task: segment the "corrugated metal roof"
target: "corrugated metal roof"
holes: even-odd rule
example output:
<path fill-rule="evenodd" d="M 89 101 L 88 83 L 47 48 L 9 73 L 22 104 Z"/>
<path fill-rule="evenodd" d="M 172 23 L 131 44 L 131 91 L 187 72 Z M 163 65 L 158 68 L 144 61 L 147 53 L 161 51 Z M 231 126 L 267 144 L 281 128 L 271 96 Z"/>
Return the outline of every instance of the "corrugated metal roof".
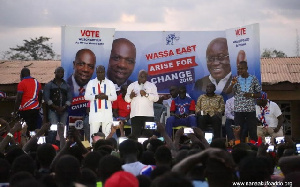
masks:
<path fill-rule="evenodd" d="M 41 83 L 46 83 L 54 78 L 54 70 L 61 65 L 61 61 L 0 61 L 0 84 L 12 84 L 20 82 L 20 72 L 23 67 L 28 67 L 31 72 L 31 76 L 37 79 Z M 261 58 L 261 76 L 263 84 L 274 84 L 287 81 L 293 83 L 300 83 L 300 57 L 287 57 L 285 58 Z"/>
<path fill-rule="evenodd" d="M 262 84 L 274 84 L 287 81 L 293 83 L 300 83 L 300 57 L 287 57 L 285 58 L 261 58 L 261 72 Z"/>
<path fill-rule="evenodd" d="M 0 61 L 0 84 L 10 84 L 19 83 L 20 81 L 20 74 L 21 70 L 23 67 L 27 67 L 30 69 L 31 75 L 31 76 L 35 78 L 41 83 L 46 83 L 53 79 L 54 77 L 54 73 L 55 69 L 61 65 L 61 61 L 2 61 L 4 60 Z"/>

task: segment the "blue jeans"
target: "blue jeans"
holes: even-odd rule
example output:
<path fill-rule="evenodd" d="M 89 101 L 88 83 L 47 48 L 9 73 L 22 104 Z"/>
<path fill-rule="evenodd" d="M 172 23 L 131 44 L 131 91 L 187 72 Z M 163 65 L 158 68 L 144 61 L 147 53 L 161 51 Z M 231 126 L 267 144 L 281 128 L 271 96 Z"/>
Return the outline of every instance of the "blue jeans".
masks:
<path fill-rule="evenodd" d="M 67 122 L 68 115 L 68 111 L 66 111 L 62 114 L 61 115 L 57 114 L 58 113 L 52 110 L 49 110 L 48 113 L 49 122 L 52 124 L 58 124 L 59 122 L 63 124 L 65 126 Z M 57 134 L 60 134 L 60 128 L 58 128 L 58 130 Z M 62 133 L 64 133 L 63 131 Z"/>
<path fill-rule="evenodd" d="M 58 124 L 58 122 L 63 123 L 63 125 L 66 125 L 68 116 L 68 112 L 66 111 L 61 115 L 57 114 L 55 111 L 49 110 L 48 113 L 49 122 L 52 124 Z"/>
<path fill-rule="evenodd" d="M 186 118 L 177 118 L 174 116 L 170 116 L 167 120 L 165 129 L 167 134 L 171 137 L 172 137 L 172 133 L 173 127 L 182 126 L 197 127 L 197 124 L 196 117 L 192 116 L 190 116 Z"/>

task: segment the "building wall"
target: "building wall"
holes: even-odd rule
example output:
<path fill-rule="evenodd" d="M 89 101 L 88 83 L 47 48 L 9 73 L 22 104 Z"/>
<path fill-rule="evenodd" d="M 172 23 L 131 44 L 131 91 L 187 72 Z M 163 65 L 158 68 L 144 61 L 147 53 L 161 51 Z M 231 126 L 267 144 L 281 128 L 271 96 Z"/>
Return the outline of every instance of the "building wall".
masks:
<path fill-rule="evenodd" d="M 291 128 L 291 135 L 294 140 L 300 140 L 300 89 L 300 85 L 298 84 L 294 84 L 287 82 L 283 82 L 285 83 L 280 83 L 272 85 L 263 85 L 262 87 L 263 91 L 267 92 L 268 96 L 268 99 L 272 100 L 278 104 L 283 103 L 289 103 L 290 105 L 290 114 L 291 120 L 290 118 Z"/>

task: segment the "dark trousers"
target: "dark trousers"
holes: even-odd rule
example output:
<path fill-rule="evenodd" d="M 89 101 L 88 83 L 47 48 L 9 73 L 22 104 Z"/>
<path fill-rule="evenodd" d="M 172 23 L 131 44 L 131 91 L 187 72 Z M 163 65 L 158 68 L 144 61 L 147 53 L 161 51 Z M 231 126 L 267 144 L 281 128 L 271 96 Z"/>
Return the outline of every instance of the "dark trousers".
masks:
<path fill-rule="evenodd" d="M 234 119 L 235 125 L 239 125 L 241 128 L 240 134 L 240 138 L 241 142 L 245 142 L 245 139 L 248 135 L 248 131 L 249 133 L 250 139 L 256 141 L 258 140 L 257 133 L 257 126 L 256 113 L 255 111 L 253 112 L 235 112 L 234 117 Z"/>
<path fill-rule="evenodd" d="M 213 130 L 214 138 L 220 138 L 221 136 L 222 118 L 216 115 L 212 116 L 212 117 L 208 115 L 201 115 L 197 117 L 198 127 L 203 131 L 207 131 L 209 123 L 210 125 L 211 123 Z"/>
<path fill-rule="evenodd" d="M 136 116 L 132 118 L 131 119 L 131 125 L 132 135 L 137 138 L 140 137 L 145 126 L 145 122 L 154 122 L 154 117 L 140 116 Z"/>
<path fill-rule="evenodd" d="M 32 110 L 19 111 L 20 117 L 24 119 L 28 127 L 27 130 L 30 131 L 35 131 L 33 130 L 37 129 L 37 123 L 38 119 L 39 111 L 38 109 L 30 109 Z"/>
<path fill-rule="evenodd" d="M 233 132 L 233 130 L 231 126 L 235 124 L 234 121 L 234 120 L 226 118 L 225 125 L 225 129 L 228 141 L 236 139 L 235 138 Z"/>

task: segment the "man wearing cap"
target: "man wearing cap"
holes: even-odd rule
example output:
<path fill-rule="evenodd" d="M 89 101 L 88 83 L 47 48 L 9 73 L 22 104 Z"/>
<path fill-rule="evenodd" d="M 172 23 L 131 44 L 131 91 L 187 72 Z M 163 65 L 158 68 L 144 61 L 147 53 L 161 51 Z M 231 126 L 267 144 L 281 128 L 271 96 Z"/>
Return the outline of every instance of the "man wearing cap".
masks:
<path fill-rule="evenodd" d="M 263 141 L 265 136 L 271 136 L 271 142 L 273 142 L 274 138 L 277 137 L 284 136 L 282 127 L 284 119 L 281 110 L 278 105 L 274 102 L 267 99 L 267 93 L 263 92 L 262 92 L 261 96 L 262 97 L 257 99 L 256 110 L 256 116 L 261 123 L 263 125 L 257 127 L 257 132 L 258 136 L 262 136 Z"/>

